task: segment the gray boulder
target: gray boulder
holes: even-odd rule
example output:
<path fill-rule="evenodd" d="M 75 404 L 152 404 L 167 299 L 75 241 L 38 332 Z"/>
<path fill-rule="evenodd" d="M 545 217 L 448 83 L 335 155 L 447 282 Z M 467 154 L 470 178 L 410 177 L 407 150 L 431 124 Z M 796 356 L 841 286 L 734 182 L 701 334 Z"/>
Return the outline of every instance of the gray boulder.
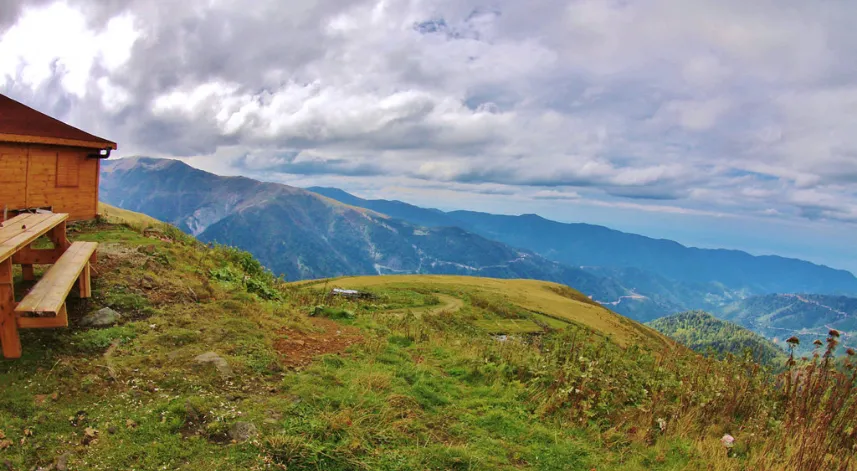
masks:
<path fill-rule="evenodd" d="M 93 313 L 88 314 L 82 318 L 79 322 L 81 326 L 92 327 L 105 327 L 114 325 L 121 320 L 122 315 L 110 308 L 106 307 Z"/>
<path fill-rule="evenodd" d="M 195 357 L 194 361 L 198 364 L 213 364 L 216 368 L 222 378 L 226 379 L 232 376 L 233 372 L 227 361 L 214 352 L 208 352 Z"/>
<path fill-rule="evenodd" d="M 255 437 L 259 433 L 256 427 L 253 423 L 247 422 L 235 422 L 228 432 L 230 439 L 239 442 L 243 442 Z"/>

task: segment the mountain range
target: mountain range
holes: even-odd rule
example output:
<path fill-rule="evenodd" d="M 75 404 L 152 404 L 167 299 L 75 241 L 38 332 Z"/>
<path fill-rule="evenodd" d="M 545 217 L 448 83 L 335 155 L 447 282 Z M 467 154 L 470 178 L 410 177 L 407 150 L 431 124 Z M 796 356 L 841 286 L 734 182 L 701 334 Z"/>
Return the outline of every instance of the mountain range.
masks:
<path fill-rule="evenodd" d="M 655 239 L 588 224 L 555 222 L 536 215 L 507 216 L 467 211 L 446 212 L 397 201 L 363 199 L 336 188 L 301 188 L 238 177 L 217 176 L 177 161 L 139 157 L 104 162 L 101 180 L 101 198 L 106 202 L 169 222 L 204 241 L 235 245 L 251 252 L 271 270 L 293 280 L 352 275 L 420 273 L 472 275 L 485 277 L 538 279 L 568 284 L 615 311 L 643 322 L 686 310 L 703 309 L 773 338 L 831 323 L 816 321 L 815 314 L 780 316 L 769 322 L 771 312 L 778 310 L 782 293 L 812 293 L 816 296 L 857 296 L 857 279 L 851 273 L 800 260 L 774 256 L 754 256 L 741 251 L 691 248 L 669 240 Z M 849 313 L 835 324 L 850 332 L 853 314 Z M 792 309 L 815 308 L 808 304 Z"/>
<path fill-rule="evenodd" d="M 721 318 L 732 321 L 772 339 L 782 347 L 786 346 L 785 340 L 792 336 L 797 336 L 801 343 L 798 351 L 805 354 L 813 349 L 812 341 L 826 338 L 831 328 L 841 332 L 841 341 L 844 345 L 852 347 L 857 346 L 855 339 L 857 332 L 857 298 L 841 296 L 810 294 L 793 294 L 787 293 L 751 297 L 726 306 L 719 314 Z"/>
<path fill-rule="evenodd" d="M 274 272 L 292 280 L 352 275 L 410 273 L 469 275 L 502 278 L 525 278 L 559 282 L 608 299 L 623 296 L 628 290 L 616 283 L 580 269 L 554 262 L 525 249 L 517 249 L 456 227 L 422 227 L 369 210 L 348 205 L 303 189 L 277 184 L 260 182 L 242 177 L 222 177 L 193 168 L 179 161 L 144 158 L 131 158 L 104 162 L 101 179 L 101 199 L 107 203 L 126 209 L 143 213 L 172 224 L 204 241 L 233 245 L 249 251 Z"/>
<path fill-rule="evenodd" d="M 602 277 L 608 277 L 632 291 L 633 295 L 620 299 L 596 299 L 624 313 L 628 311 L 626 304 L 638 303 L 647 299 L 671 312 L 695 309 L 718 311 L 726 306 L 750 296 L 775 293 L 857 294 L 857 278 L 848 271 L 835 269 L 800 260 L 775 256 L 754 256 L 742 251 L 686 247 L 672 240 L 656 239 L 584 223 L 563 223 L 549 220 L 533 214 L 513 216 L 464 211 L 445 212 L 434 209 L 422 208 L 398 201 L 362 199 L 335 188 L 314 187 L 309 190 L 348 204 L 382 212 L 391 216 L 429 227 L 457 226 L 494 240 L 532 251 L 554 261 L 576 267 Z"/>

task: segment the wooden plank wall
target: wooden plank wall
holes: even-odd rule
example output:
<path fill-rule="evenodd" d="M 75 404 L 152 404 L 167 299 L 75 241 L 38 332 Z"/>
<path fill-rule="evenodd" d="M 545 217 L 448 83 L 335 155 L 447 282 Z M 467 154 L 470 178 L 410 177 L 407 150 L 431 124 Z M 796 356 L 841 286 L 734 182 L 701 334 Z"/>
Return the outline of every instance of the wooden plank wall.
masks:
<path fill-rule="evenodd" d="M 2 212 L 4 207 L 13 208 L 19 208 L 26 207 L 26 185 L 27 163 L 27 145 L 4 144 L 0 143 L 0 212 Z"/>
<path fill-rule="evenodd" d="M 3 205 L 14 208 L 52 207 L 53 211 L 69 213 L 69 220 L 93 219 L 97 213 L 98 179 L 99 163 L 98 159 L 87 159 L 87 149 L 38 145 L 20 146 L 0 144 L 0 206 L 1 212 Z"/>

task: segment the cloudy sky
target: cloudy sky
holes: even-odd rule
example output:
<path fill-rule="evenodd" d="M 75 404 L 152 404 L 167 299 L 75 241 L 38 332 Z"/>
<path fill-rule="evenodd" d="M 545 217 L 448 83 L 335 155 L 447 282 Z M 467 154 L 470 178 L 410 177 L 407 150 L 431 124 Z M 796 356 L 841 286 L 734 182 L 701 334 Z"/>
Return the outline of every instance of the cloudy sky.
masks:
<path fill-rule="evenodd" d="M 120 144 L 119 156 L 142 155 L 185 158 L 192 165 L 221 174 L 240 174 L 299 186 L 334 185 L 365 197 L 392 198 L 445 209 L 472 209 L 508 213 L 538 213 L 557 220 L 592 222 L 703 247 L 726 247 L 795 256 L 857 272 L 857 29 L 857 2 L 842 0 L 396 0 L 218 0 L 196 1 L 114 0 L 3 0 L 0 10 L 0 92 Z"/>

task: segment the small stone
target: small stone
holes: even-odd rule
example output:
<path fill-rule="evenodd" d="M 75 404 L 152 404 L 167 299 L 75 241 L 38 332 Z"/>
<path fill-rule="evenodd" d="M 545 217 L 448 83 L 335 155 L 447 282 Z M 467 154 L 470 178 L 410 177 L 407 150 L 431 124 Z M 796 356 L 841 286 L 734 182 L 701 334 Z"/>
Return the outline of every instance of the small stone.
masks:
<path fill-rule="evenodd" d="M 114 425 L 110 425 L 107 430 L 109 434 L 113 435 L 117 433 L 119 428 Z"/>
<path fill-rule="evenodd" d="M 255 437 L 258 433 L 256 426 L 252 423 L 248 422 L 236 422 L 230 429 L 228 433 L 230 439 L 236 442 L 243 442 Z"/>
<path fill-rule="evenodd" d="M 225 379 L 232 376 L 233 372 L 227 361 L 214 352 L 208 352 L 195 357 L 194 361 L 199 364 L 214 364 L 221 377 Z"/>
<path fill-rule="evenodd" d="M 114 325 L 122 318 L 121 314 L 110 308 L 106 307 L 93 313 L 88 314 L 80 320 L 80 326 L 97 327 L 104 327 Z"/>
<path fill-rule="evenodd" d="M 64 453 L 57 458 L 56 463 L 54 467 L 56 471 L 68 471 L 68 462 L 71 457 L 71 453 Z"/>

